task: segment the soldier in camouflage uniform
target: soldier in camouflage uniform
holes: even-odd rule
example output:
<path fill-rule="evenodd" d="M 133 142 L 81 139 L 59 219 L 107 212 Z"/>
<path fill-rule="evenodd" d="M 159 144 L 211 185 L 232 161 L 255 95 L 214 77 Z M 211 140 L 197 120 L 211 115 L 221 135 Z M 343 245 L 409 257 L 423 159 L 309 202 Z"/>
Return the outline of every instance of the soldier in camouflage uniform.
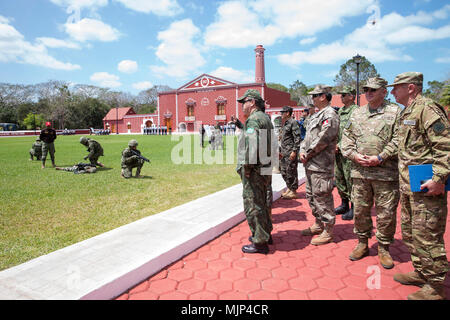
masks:
<path fill-rule="evenodd" d="M 297 198 L 296 190 L 298 189 L 298 172 L 297 168 L 298 164 L 298 155 L 301 141 L 300 136 L 300 129 L 296 120 L 292 118 L 293 108 L 288 106 L 284 106 L 281 111 L 282 119 L 282 124 L 280 136 L 280 162 L 281 174 L 287 186 L 287 190 L 280 196 L 285 199 L 293 199 Z"/>
<path fill-rule="evenodd" d="M 122 153 L 121 166 L 122 169 L 121 172 L 122 177 L 127 179 L 132 177 L 132 168 L 136 168 L 135 178 L 141 178 L 140 173 L 145 160 L 139 158 L 140 152 L 137 148 L 138 142 L 134 139 L 129 141 L 128 148 L 124 149 Z"/>
<path fill-rule="evenodd" d="M 420 290 L 408 296 L 409 300 L 436 300 L 445 299 L 444 282 L 449 269 L 444 242 L 447 214 L 447 194 L 444 184 L 450 173 L 450 127 L 446 112 L 443 107 L 428 98 L 422 97 L 423 74 L 416 72 L 405 72 L 397 76 L 394 80 L 392 93 L 398 102 L 405 106 L 400 116 L 399 123 L 399 145 L 398 150 L 401 197 L 401 223 L 403 240 L 410 251 L 414 272 L 394 275 L 394 280 L 406 285 L 422 286 Z M 427 192 L 411 192 L 408 165 L 432 164 L 433 175 L 431 179 L 422 184 L 421 188 L 428 188 Z"/>
<path fill-rule="evenodd" d="M 314 217 L 316 222 L 310 227 L 302 231 L 302 235 L 306 236 L 319 235 L 311 240 L 311 244 L 316 245 L 320 245 L 328 243 L 333 240 L 333 228 L 335 221 L 334 202 L 332 192 L 333 188 L 334 166 L 335 157 L 334 155 L 339 127 L 339 118 L 337 112 L 329 105 L 332 98 L 329 86 L 317 85 L 314 90 L 310 92 L 315 106 L 320 110 L 308 120 L 305 139 L 302 141 L 300 149 L 300 159 L 304 165 L 306 176 L 306 195 Z"/>
<path fill-rule="evenodd" d="M 237 101 L 242 104 L 243 114 L 247 118 L 242 128 L 238 143 L 238 156 L 237 171 L 241 178 L 243 186 L 243 194 L 244 210 L 249 227 L 251 231 L 251 244 L 242 246 L 243 253 L 268 253 L 269 249 L 268 244 L 271 238 L 271 232 L 273 229 L 270 213 L 271 208 L 268 197 L 271 191 L 272 173 L 272 154 L 273 126 L 269 118 L 262 110 L 264 110 L 264 103 L 258 91 L 253 89 L 249 89 Z"/>
<path fill-rule="evenodd" d="M 387 92 L 387 81 L 378 77 L 368 79 L 363 89 L 365 93 L 368 104 L 354 110 L 349 121 L 345 126 L 340 147 L 343 155 L 353 161 L 351 173 L 352 181 L 352 191 L 351 196 L 354 207 L 355 220 L 354 231 L 360 241 L 349 257 L 353 261 L 358 260 L 369 254 L 368 240 L 372 235 L 373 225 L 371 215 L 371 209 L 375 201 L 377 219 L 377 229 L 376 236 L 378 243 L 378 254 L 381 265 L 387 269 L 393 268 L 394 264 L 389 252 L 389 245 L 393 242 L 396 225 L 396 213 L 399 200 L 398 167 L 397 151 L 398 145 L 398 119 L 401 109 L 398 105 L 387 103 L 385 99 Z"/>
<path fill-rule="evenodd" d="M 36 160 L 41 160 L 42 152 L 42 144 L 40 138 L 41 137 L 37 137 L 35 142 L 32 145 L 32 147 L 29 152 L 30 154 L 30 159 L 32 162 L 35 156 L 36 158 Z"/>
<path fill-rule="evenodd" d="M 343 156 L 340 147 L 343 131 L 350 117 L 353 110 L 359 107 L 354 104 L 356 94 L 355 89 L 345 85 L 338 93 L 341 94 L 341 99 L 344 106 L 339 109 L 338 113 L 340 122 L 335 159 L 335 180 L 338 191 L 343 203 L 335 209 L 335 214 L 343 214 L 342 219 L 345 220 L 353 220 L 353 208 L 350 208 L 351 192 L 351 161 Z"/>
<path fill-rule="evenodd" d="M 41 131 L 40 135 L 40 139 L 42 142 L 42 154 L 41 158 L 42 162 L 42 169 L 44 169 L 47 155 L 49 152 L 51 159 L 53 168 L 54 167 L 56 167 L 55 160 L 55 150 L 54 141 L 57 137 L 56 130 L 54 130 L 51 126 L 51 122 L 46 122 L 46 128 L 42 130 Z"/>
<path fill-rule="evenodd" d="M 89 153 L 88 155 L 84 157 L 84 161 L 85 160 L 89 159 L 90 163 L 96 166 L 104 167 L 103 163 L 98 162 L 99 157 L 104 155 L 103 153 L 103 149 L 100 144 L 96 141 L 85 137 L 81 137 L 80 139 L 80 143 L 85 146 L 88 147 L 87 150 Z"/>
<path fill-rule="evenodd" d="M 73 172 L 75 174 L 94 173 L 97 171 L 95 170 L 97 170 L 95 165 L 86 163 L 79 163 L 71 167 L 55 167 L 56 170 L 60 170 L 69 172 Z"/>

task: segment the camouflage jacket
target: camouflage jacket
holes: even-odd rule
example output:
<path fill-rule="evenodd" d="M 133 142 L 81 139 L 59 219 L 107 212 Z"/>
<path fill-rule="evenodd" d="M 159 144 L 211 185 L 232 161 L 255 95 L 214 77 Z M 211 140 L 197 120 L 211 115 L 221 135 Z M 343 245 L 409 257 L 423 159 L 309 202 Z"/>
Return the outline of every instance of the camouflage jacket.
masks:
<path fill-rule="evenodd" d="M 41 142 L 35 142 L 32 144 L 32 148 L 36 154 L 41 154 L 42 152 L 42 146 Z"/>
<path fill-rule="evenodd" d="M 138 163 L 140 159 L 139 158 L 138 156 L 133 154 L 129 146 L 128 148 L 124 149 L 122 153 L 121 165 L 122 167 L 126 167 Z M 135 152 L 140 155 L 141 153 L 140 151 L 136 149 Z"/>
<path fill-rule="evenodd" d="M 398 146 L 398 119 L 401 109 L 398 105 L 383 103 L 375 112 L 371 112 L 368 105 L 363 106 L 353 111 L 349 120 L 344 129 L 340 147 L 343 155 L 353 161 L 357 154 L 372 156 L 380 156 L 383 160 L 381 165 L 373 167 L 364 167 L 352 161 L 351 178 L 371 179 L 385 181 L 394 181 L 398 180 L 398 160 L 397 156 Z"/>
<path fill-rule="evenodd" d="M 345 107 L 345 106 L 340 108 L 338 112 L 340 122 L 339 127 L 338 139 L 337 141 L 339 149 L 340 149 L 340 143 L 342 139 L 342 134 L 344 130 L 345 126 L 349 120 L 352 113 L 354 109 L 359 108 L 358 105 L 350 105 L 352 106 Z"/>
<path fill-rule="evenodd" d="M 99 143 L 97 141 L 89 139 L 88 142 L 88 146 L 87 150 L 89 153 L 88 157 L 99 156 L 103 156 L 103 149 Z"/>
<path fill-rule="evenodd" d="M 335 151 L 339 126 L 339 118 L 337 112 L 330 106 L 328 106 L 323 109 L 315 113 L 308 119 L 305 138 L 301 143 L 300 152 L 306 155 L 307 161 L 304 165 L 305 169 L 313 171 L 328 173 L 333 176 L 334 172 Z"/>
<path fill-rule="evenodd" d="M 284 157 L 288 157 L 292 152 L 296 152 L 298 154 L 300 147 L 301 138 L 300 137 L 300 129 L 297 121 L 289 117 L 281 128 L 281 138 L 280 140 L 281 144 L 280 148 L 280 152 Z"/>
<path fill-rule="evenodd" d="M 271 167 L 273 150 L 272 142 L 276 143 L 275 139 L 273 136 L 274 132 L 272 123 L 268 115 L 258 109 L 257 111 L 252 112 L 246 121 L 242 129 L 238 139 L 238 152 L 237 171 L 239 172 L 241 168 L 252 169 L 258 169 L 262 167 Z"/>
<path fill-rule="evenodd" d="M 411 194 L 408 166 L 412 165 L 427 164 L 432 163 L 433 171 L 433 181 L 441 183 L 445 182 L 450 173 L 450 127 L 446 112 L 442 107 L 431 99 L 418 95 L 411 105 L 407 107 L 401 112 L 399 120 L 399 144 L 398 149 L 400 181 L 400 188 L 402 192 Z"/>

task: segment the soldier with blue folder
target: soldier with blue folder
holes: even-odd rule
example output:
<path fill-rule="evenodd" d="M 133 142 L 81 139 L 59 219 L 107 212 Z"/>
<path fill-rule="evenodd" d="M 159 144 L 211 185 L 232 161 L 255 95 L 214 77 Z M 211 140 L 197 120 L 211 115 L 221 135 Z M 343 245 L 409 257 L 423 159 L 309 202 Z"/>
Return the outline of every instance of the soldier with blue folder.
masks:
<path fill-rule="evenodd" d="M 405 106 L 399 118 L 399 138 L 398 149 L 401 201 L 401 223 L 403 240 L 410 251 L 414 271 L 407 273 L 399 273 L 394 275 L 394 280 L 406 285 L 414 285 L 422 288 L 416 292 L 407 296 L 409 300 L 445 300 L 444 280 L 449 269 L 443 237 L 445 232 L 447 215 L 447 193 L 445 189 L 445 182 L 448 178 L 450 173 L 450 125 L 445 109 L 430 99 L 422 96 L 423 74 L 418 72 L 405 72 L 396 77 L 393 84 L 389 85 L 394 87 L 391 92 L 397 102 Z M 417 169 L 409 170 L 415 165 L 427 165 L 431 165 L 431 179 L 424 181 L 417 174 Z M 417 177 L 421 184 L 419 188 L 423 192 L 414 192 L 414 181 Z"/>

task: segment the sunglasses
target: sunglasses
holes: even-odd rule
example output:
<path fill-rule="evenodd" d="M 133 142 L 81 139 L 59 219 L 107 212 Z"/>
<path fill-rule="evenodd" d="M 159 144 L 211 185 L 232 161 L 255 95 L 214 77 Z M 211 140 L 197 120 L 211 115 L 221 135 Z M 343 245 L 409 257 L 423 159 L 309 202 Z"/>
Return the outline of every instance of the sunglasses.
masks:
<path fill-rule="evenodd" d="M 322 93 L 318 94 L 314 94 L 313 93 L 312 98 L 316 98 L 324 94 Z"/>
<path fill-rule="evenodd" d="M 363 88 L 363 92 L 365 93 L 370 92 L 374 92 L 378 90 L 379 89 L 367 88 Z"/>

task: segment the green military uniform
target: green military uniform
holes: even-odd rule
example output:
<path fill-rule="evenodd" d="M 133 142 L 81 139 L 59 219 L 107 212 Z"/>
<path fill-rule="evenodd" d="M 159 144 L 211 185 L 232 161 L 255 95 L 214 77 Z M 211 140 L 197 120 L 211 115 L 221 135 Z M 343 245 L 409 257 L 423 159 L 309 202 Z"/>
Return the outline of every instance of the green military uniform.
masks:
<path fill-rule="evenodd" d="M 243 186 L 243 199 L 245 216 L 252 234 L 252 240 L 255 245 L 268 243 L 273 228 L 270 214 L 271 206 L 271 185 L 272 179 L 271 175 L 272 171 L 272 136 L 273 126 L 268 116 L 260 110 L 255 110 L 249 116 L 242 128 L 238 141 L 238 161 L 236 169 L 241 178 Z M 242 102 L 247 96 L 256 99 L 261 99 L 259 93 L 255 90 L 247 90 L 246 94 L 237 101 Z"/>
<path fill-rule="evenodd" d="M 104 155 L 103 149 L 101 145 L 96 141 L 92 139 L 81 137 L 80 139 L 80 143 L 88 147 L 87 150 L 90 153 L 84 158 L 86 159 L 84 160 L 89 159 L 90 163 L 94 165 L 100 165 L 98 162 L 99 157 Z"/>
<path fill-rule="evenodd" d="M 361 242 L 371 238 L 373 226 L 371 215 L 371 209 L 375 200 L 377 216 L 377 226 L 376 237 L 379 243 L 386 246 L 393 242 L 396 225 L 396 213 L 399 200 L 398 171 L 397 149 L 398 145 L 398 128 L 397 121 L 401 108 L 394 104 L 389 104 L 385 101 L 378 109 L 372 110 L 366 105 L 354 110 L 351 115 L 349 122 L 345 126 L 341 142 L 341 151 L 345 157 L 354 160 L 356 155 L 379 156 L 382 160 L 381 165 L 368 167 L 352 162 L 351 177 L 353 181 L 351 197 L 354 207 L 354 213 L 355 217 L 354 230 Z M 381 78 L 372 78 L 367 81 L 366 87 L 378 89 L 386 86 L 387 82 Z"/>
<path fill-rule="evenodd" d="M 351 200 L 351 191 L 352 187 L 351 178 L 351 165 L 352 161 L 343 156 L 340 146 L 344 129 L 347 124 L 354 109 L 359 107 L 356 105 L 349 106 L 344 106 L 340 108 L 338 112 L 340 124 L 339 129 L 337 144 L 337 151 L 335 157 L 335 180 L 337 189 L 341 199 L 346 200 Z M 345 89 L 338 93 L 354 94 L 353 89 L 343 88 Z"/>
<path fill-rule="evenodd" d="M 83 163 L 79 163 L 71 167 L 56 168 L 59 170 L 70 172 L 72 172 L 75 174 L 85 174 L 94 173 L 97 171 L 96 166 L 92 164 Z"/>
<path fill-rule="evenodd" d="M 415 271 L 425 278 L 427 283 L 434 285 L 442 285 L 449 269 L 443 237 L 446 229 L 447 210 L 447 193 L 435 196 L 427 196 L 419 192 L 411 192 L 408 165 L 432 164 L 433 172 L 432 180 L 444 184 L 450 173 L 450 127 L 446 112 L 442 107 L 430 99 L 419 94 L 410 105 L 403 110 L 399 119 L 399 146 L 398 150 L 401 198 L 401 223 L 403 240 L 411 254 L 411 258 Z M 416 83 L 422 85 L 423 77 L 421 73 L 408 72 L 397 76 L 393 85 L 405 83 Z"/>
<path fill-rule="evenodd" d="M 31 160 L 35 159 L 32 157 L 36 157 L 36 160 L 41 160 L 42 154 L 42 145 L 41 141 L 39 137 L 37 137 L 35 142 L 32 145 L 32 147 L 29 152 L 30 154 Z"/>
<path fill-rule="evenodd" d="M 285 122 L 282 126 L 280 136 L 280 152 L 281 156 L 280 163 L 281 174 L 288 188 L 289 189 L 295 192 L 298 188 L 298 157 L 300 146 L 301 139 L 300 138 L 300 129 L 297 121 L 290 117 Z M 290 156 L 292 152 L 296 152 L 296 156 L 294 160 L 290 160 Z M 283 107 L 283 112 L 289 112 L 289 108 Z"/>
<path fill-rule="evenodd" d="M 339 126 L 339 120 L 338 115 L 332 107 L 328 105 L 308 118 L 305 139 L 301 142 L 300 153 L 306 155 L 307 162 L 304 165 L 306 176 L 306 197 L 316 220 L 315 225 L 319 226 L 321 230 L 325 230 L 331 237 L 333 227 L 335 223 L 334 200 L 332 195 L 334 171 L 335 151 Z M 319 85 L 308 94 L 325 94 L 329 91 L 329 87 Z"/>
<path fill-rule="evenodd" d="M 40 139 L 42 142 L 42 155 L 41 159 L 43 163 L 44 166 L 45 164 L 46 158 L 48 153 L 50 154 L 51 160 L 53 165 L 55 165 L 55 150 L 54 141 L 57 137 L 56 131 L 52 128 L 48 127 L 44 129 L 43 129 L 40 134 Z"/>
<path fill-rule="evenodd" d="M 139 177 L 142 167 L 144 163 L 144 160 L 140 158 L 132 152 L 138 153 L 136 154 L 140 155 L 142 153 L 138 150 L 134 148 L 133 152 L 131 147 L 139 145 L 136 140 L 131 140 L 128 145 L 128 148 L 124 149 L 122 152 L 121 166 L 122 170 L 121 173 L 124 178 L 128 178 L 132 177 L 132 169 L 136 167 L 136 177 Z"/>

